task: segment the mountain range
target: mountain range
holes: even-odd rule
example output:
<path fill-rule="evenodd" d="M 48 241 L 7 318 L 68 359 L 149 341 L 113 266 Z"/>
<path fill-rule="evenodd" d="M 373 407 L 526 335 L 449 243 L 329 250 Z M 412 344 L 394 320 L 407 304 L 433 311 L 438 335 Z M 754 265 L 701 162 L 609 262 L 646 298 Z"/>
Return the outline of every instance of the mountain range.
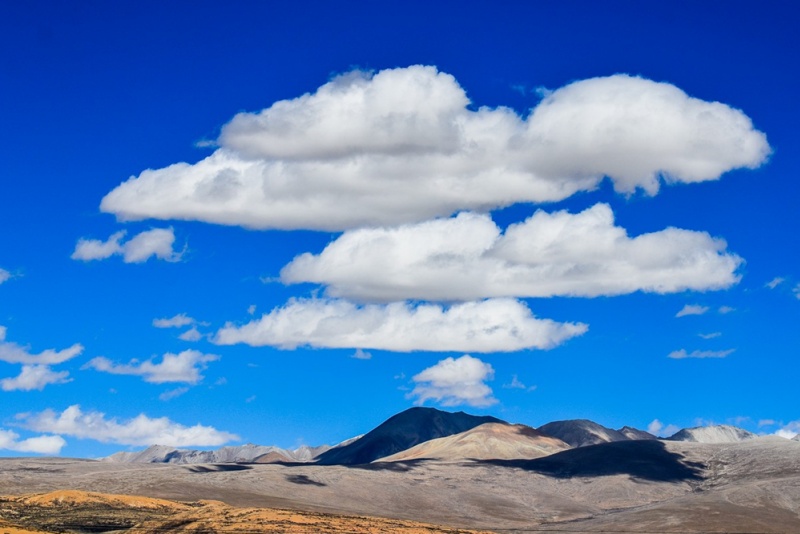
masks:
<path fill-rule="evenodd" d="M 660 439 L 650 433 L 626 426 L 618 430 L 611 429 L 589 420 L 581 419 L 550 422 L 536 429 L 524 425 L 512 424 L 490 416 L 477 416 L 459 412 L 452 413 L 425 407 L 414 407 L 393 416 L 365 434 L 333 446 L 304 446 L 294 449 L 248 444 L 240 446 L 229 446 L 210 451 L 182 449 L 154 444 L 143 451 L 119 452 L 103 459 L 108 462 L 129 463 L 214 464 L 237 463 L 313 463 L 321 465 L 362 465 L 374 462 L 394 462 L 421 459 L 458 460 L 464 459 L 497 460 L 531 460 L 571 449 L 607 443 Z M 680 430 L 665 440 L 713 444 L 741 442 L 755 438 L 755 434 L 730 425 L 711 425 Z"/>

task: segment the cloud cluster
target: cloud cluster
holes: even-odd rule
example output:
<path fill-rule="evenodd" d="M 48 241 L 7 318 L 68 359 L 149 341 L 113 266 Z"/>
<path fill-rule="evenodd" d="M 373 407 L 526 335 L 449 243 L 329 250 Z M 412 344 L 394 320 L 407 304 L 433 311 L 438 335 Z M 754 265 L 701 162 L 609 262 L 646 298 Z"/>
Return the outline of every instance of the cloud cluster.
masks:
<path fill-rule="evenodd" d="M 0 325 L 0 361 L 12 364 L 22 364 L 20 374 L 15 377 L 0 379 L 0 388 L 4 391 L 22 391 L 41 390 L 48 385 L 65 383 L 71 381 L 68 371 L 52 371 L 51 366 L 65 362 L 81 354 L 85 348 L 80 344 L 75 344 L 68 348 L 60 350 L 48 349 L 37 354 L 31 353 L 29 348 L 6 340 L 7 328 Z"/>
<path fill-rule="evenodd" d="M 189 427 L 176 423 L 165 417 L 159 418 L 151 418 L 143 414 L 131 419 L 121 422 L 114 418 L 107 418 L 104 413 L 94 411 L 83 412 L 79 405 L 72 405 L 60 413 L 49 410 L 37 413 L 19 414 L 18 419 L 20 426 L 34 431 L 71 436 L 81 439 L 90 439 L 106 443 L 114 443 L 123 445 L 142 446 L 158 444 L 176 447 L 195 446 L 218 446 L 240 438 L 236 435 L 199 424 Z"/>
<path fill-rule="evenodd" d="M 655 195 L 662 182 L 695 182 L 718 179 L 727 170 L 761 165 L 771 151 L 765 137 L 742 112 L 720 103 L 694 99 L 672 85 L 620 74 L 578 81 L 549 93 L 526 118 L 505 107 L 471 109 L 465 92 L 453 76 L 422 65 L 370 73 L 355 71 L 335 78 L 312 93 L 276 103 L 258 113 L 239 113 L 223 128 L 216 152 L 196 164 L 178 163 L 161 169 L 147 170 L 119 185 L 102 199 L 101 208 L 122 220 L 179 219 L 258 228 L 344 230 L 359 227 L 417 222 L 466 210 L 487 210 L 516 203 L 556 201 L 593 188 L 607 175 L 619 192 L 630 193 L 640 189 Z"/>
<path fill-rule="evenodd" d="M 706 350 L 708 351 L 695 350 L 691 352 L 687 352 L 685 349 L 682 349 L 671 352 L 668 356 L 669 358 L 676 359 L 680 359 L 695 358 L 699 359 L 712 358 L 724 358 L 733 353 L 735 349 L 716 351 Z"/>
<path fill-rule="evenodd" d="M 153 229 L 142 232 L 124 242 L 121 242 L 126 234 L 124 230 L 115 233 L 105 241 L 83 238 L 79 239 L 71 258 L 75 260 L 89 261 L 106 259 L 115 255 L 120 255 L 125 263 L 142 263 L 153 257 L 170 262 L 179 261 L 183 252 L 177 252 L 173 249 L 175 237 L 172 227 L 163 229 Z"/>
<path fill-rule="evenodd" d="M 66 444 L 66 442 L 61 436 L 37 436 L 21 440 L 18 433 L 0 428 L 0 450 L 8 450 L 16 452 L 57 455 Z"/>
<path fill-rule="evenodd" d="M 466 405 L 476 407 L 488 407 L 498 402 L 492 395 L 492 390 L 485 382 L 494 379 L 494 370 L 491 365 L 469 355 L 464 355 L 457 359 L 450 357 L 440 361 L 435 365 L 424 370 L 413 377 L 416 386 L 406 397 L 415 399 L 415 404 L 421 405 L 429 400 L 433 400 L 444 406 Z"/>
<path fill-rule="evenodd" d="M 658 419 L 654 419 L 647 427 L 647 432 L 653 435 L 660 437 L 668 437 L 673 435 L 682 429 L 678 426 L 671 424 L 665 425 L 660 421 Z"/>
<path fill-rule="evenodd" d="M 391 228 L 360 229 L 346 232 L 330 244 L 318 255 L 306 253 L 297 257 L 280 272 L 283 283 L 313 282 L 326 285 L 329 295 L 369 301 L 420 299 L 452 301 L 497 297 L 527 297 L 619 295 L 639 291 L 662 293 L 725 288 L 739 281 L 736 271 L 742 259 L 726 250 L 726 243 L 705 233 L 671 228 L 630 238 L 625 229 L 615 225 L 613 212 L 607 204 L 598 204 L 580 213 L 538 211 L 523 222 L 510 225 L 503 233 L 487 214 L 461 213 L 456 217 Z M 689 305 L 677 315 L 688 313 Z"/>
<path fill-rule="evenodd" d="M 141 362 L 134 360 L 127 364 L 117 364 L 104 357 L 96 357 L 89 361 L 84 367 L 112 374 L 141 376 L 148 383 L 162 383 L 179 382 L 191 384 L 198 384 L 203 378 L 202 371 L 206 368 L 208 363 L 219 359 L 217 355 L 205 354 L 195 350 L 186 350 L 178 354 L 168 353 L 163 355 L 161 361 L 157 363 L 152 359 Z"/>
<path fill-rule="evenodd" d="M 353 348 L 387 350 L 400 352 L 421 351 L 445 351 L 508 352 L 534 348 L 545 349 L 554 347 L 567 339 L 586 333 L 588 326 L 578 323 L 559 323 L 551 320 L 535 318 L 531 312 L 522 302 L 512 299 L 494 299 L 458 304 L 448 307 L 432 304 L 413 305 L 405 302 L 397 302 L 386 305 L 357 305 L 345 300 L 313 299 L 297 299 L 264 315 L 260 319 L 238 326 L 229 323 L 218 331 L 213 341 L 221 345 L 244 343 L 254 346 L 271 346 L 288 349 L 304 346 L 323 348 Z"/>

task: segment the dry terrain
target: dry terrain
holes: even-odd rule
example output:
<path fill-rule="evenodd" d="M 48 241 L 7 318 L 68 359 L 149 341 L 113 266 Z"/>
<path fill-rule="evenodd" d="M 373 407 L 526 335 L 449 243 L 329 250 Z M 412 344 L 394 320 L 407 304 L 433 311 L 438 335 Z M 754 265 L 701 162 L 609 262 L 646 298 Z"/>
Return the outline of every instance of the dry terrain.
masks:
<path fill-rule="evenodd" d="M 0 459 L 0 491 L 11 496 L 68 489 L 186 501 L 215 500 L 229 505 L 375 517 L 493 531 L 654 532 L 800 533 L 800 443 L 773 437 L 726 444 L 710 444 L 650 440 L 614 442 L 574 449 L 532 460 L 416 460 L 349 466 L 327 466 L 308 464 L 206 464 L 202 465 L 126 464 L 66 459 Z"/>

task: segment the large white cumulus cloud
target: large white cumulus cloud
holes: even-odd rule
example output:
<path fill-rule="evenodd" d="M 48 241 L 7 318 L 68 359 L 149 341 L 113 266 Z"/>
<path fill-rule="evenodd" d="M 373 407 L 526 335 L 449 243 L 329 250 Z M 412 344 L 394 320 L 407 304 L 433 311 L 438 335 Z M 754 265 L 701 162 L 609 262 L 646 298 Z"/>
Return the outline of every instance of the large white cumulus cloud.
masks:
<path fill-rule="evenodd" d="M 301 254 L 281 271 L 281 280 L 286 283 L 312 282 L 327 285 L 329 295 L 372 301 L 386 301 L 407 299 L 462 300 L 510 296 L 529 297 L 617 295 L 640 291 L 663 293 L 724 288 L 738 281 L 736 270 L 743 260 L 727 251 L 725 242 L 706 233 L 671 228 L 630 238 L 625 229 L 615 225 L 613 212 L 607 204 L 598 204 L 578 214 L 539 211 L 523 222 L 511 225 L 503 234 L 487 214 L 461 213 L 456 217 L 391 228 L 361 229 L 346 232 L 326 247 L 319 255 Z"/>
<path fill-rule="evenodd" d="M 525 304 L 513 299 L 497 299 L 459 304 L 448 307 L 430 304 L 411 305 L 402 301 L 385 305 L 358 305 L 342 300 L 315 299 L 311 300 L 293 300 L 258 319 L 241 326 L 228 324 L 217 332 L 214 342 L 224 345 L 243 343 L 255 346 L 271 346 L 288 349 L 304 346 L 324 348 L 354 348 L 387 350 L 400 352 L 429 351 L 507 352 L 534 348 L 545 349 L 554 347 L 568 339 L 586 332 L 588 326 L 578 323 L 559 323 L 551 320 L 535 318 Z"/>
<path fill-rule="evenodd" d="M 759 166 L 771 151 L 764 136 L 742 112 L 720 103 L 694 99 L 672 85 L 624 75 L 578 81 L 552 92 L 526 118 L 507 108 L 470 110 L 468 96 L 453 77 L 432 67 L 414 66 L 371 73 L 354 72 L 335 78 L 314 93 L 276 103 L 259 113 L 239 113 L 222 131 L 219 150 L 196 164 L 180 163 L 161 169 L 147 170 L 116 187 L 102 200 L 101 209 L 125 221 L 150 218 L 195 220 L 256 228 L 343 230 L 358 227 L 416 222 L 465 210 L 485 210 L 521 202 L 555 201 L 594 188 L 605 175 L 610 177 L 617 191 L 657 193 L 662 176 L 668 182 L 692 182 L 715 179 L 730 169 Z"/>

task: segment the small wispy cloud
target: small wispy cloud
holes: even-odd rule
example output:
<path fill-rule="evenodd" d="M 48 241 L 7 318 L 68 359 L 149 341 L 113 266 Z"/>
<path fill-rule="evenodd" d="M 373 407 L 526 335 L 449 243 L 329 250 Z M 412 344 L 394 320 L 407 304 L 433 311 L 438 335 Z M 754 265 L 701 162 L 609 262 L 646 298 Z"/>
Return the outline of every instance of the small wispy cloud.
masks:
<path fill-rule="evenodd" d="M 714 332 L 710 333 L 699 333 L 698 336 L 702 338 L 707 340 L 717 338 L 722 336 L 722 332 Z"/>
<path fill-rule="evenodd" d="M 189 387 L 179 387 L 174 389 L 166 391 L 159 395 L 159 399 L 162 401 L 168 401 L 184 394 L 189 391 Z"/>
<path fill-rule="evenodd" d="M 516 375 L 512 375 L 512 379 L 510 383 L 504 384 L 503 383 L 502 388 L 507 389 L 517 389 L 524 390 L 529 392 L 537 389 L 537 385 L 528 386 L 518 379 L 518 375 L 514 374 Z"/>
<path fill-rule="evenodd" d="M 169 318 L 161 318 L 153 319 L 152 323 L 155 328 L 176 328 L 191 325 L 196 323 L 196 320 L 184 313 L 181 313 Z"/>
<path fill-rule="evenodd" d="M 372 358 L 372 354 L 359 348 L 358 347 L 354 353 L 353 353 L 351 357 L 357 359 L 364 360 L 368 360 Z"/>
<path fill-rule="evenodd" d="M 770 281 L 765 284 L 765 288 L 766 287 L 770 289 L 774 289 L 786 281 L 787 280 L 783 277 L 775 277 Z"/>
<path fill-rule="evenodd" d="M 718 307 L 718 313 L 723 314 L 728 314 L 733 312 L 736 311 L 736 308 L 729 306 L 725 305 Z"/>
<path fill-rule="evenodd" d="M 680 359 L 695 358 L 699 359 L 710 358 L 725 358 L 736 350 L 735 349 L 731 349 L 719 351 L 707 351 L 695 350 L 691 352 L 687 352 L 684 348 L 676 351 L 671 352 L 667 357 L 674 359 Z"/>
<path fill-rule="evenodd" d="M 693 315 L 702 315 L 709 311 L 709 307 L 700 305 L 692 305 L 686 304 L 681 310 L 676 313 L 675 317 L 681 317 Z"/>

